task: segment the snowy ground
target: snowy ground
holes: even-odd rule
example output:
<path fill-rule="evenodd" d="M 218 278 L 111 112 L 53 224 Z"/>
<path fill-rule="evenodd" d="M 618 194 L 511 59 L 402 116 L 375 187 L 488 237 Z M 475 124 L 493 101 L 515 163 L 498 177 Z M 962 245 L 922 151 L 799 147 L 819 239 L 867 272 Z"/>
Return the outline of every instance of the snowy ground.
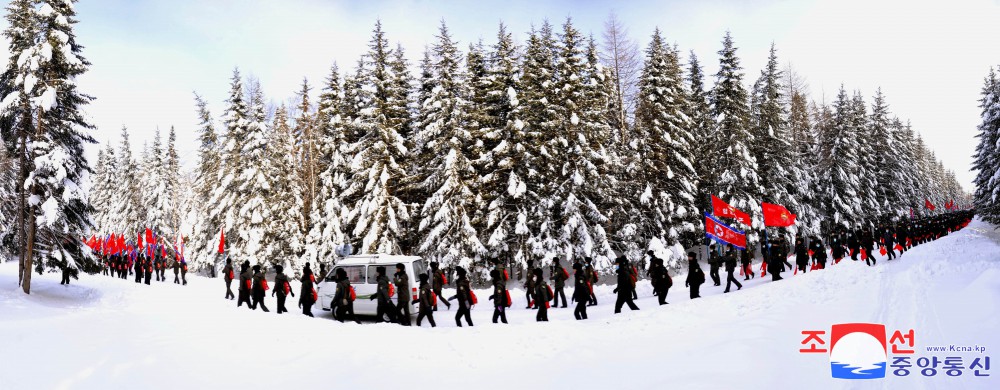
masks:
<path fill-rule="evenodd" d="M 803 330 L 828 330 L 835 323 L 863 322 L 884 323 L 889 330 L 914 328 L 919 357 L 924 346 L 958 344 L 987 346 L 997 365 L 1000 359 L 1000 232 L 978 220 L 963 231 L 909 251 L 898 260 L 871 267 L 848 260 L 827 270 L 791 277 L 775 284 L 757 277 L 740 291 L 722 295 L 722 287 L 703 285 L 701 300 L 688 300 L 682 275 L 675 275 L 667 306 L 657 307 L 647 282 L 640 282 L 640 311 L 612 315 L 614 299 L 608 286 L 599 287 L 600 306 L 589 308 L 590 321 L 574 321 L 571 309 L 552 309 L 549 323 L 534 323 L 534 311 L 523 310 L 523 292 L 511 291 L 516 305 L 508 314 L 511 325 L 492 325 L 485 291 L 478 294 L 485 303 L 473 309 L 474 328 L 455 329 L 454 311 L 437 311 L 438 328 L 405 328 L 394 325 L 339 324 L 317 306 L 315 319 L 302 316 L 292 304 L 289 313 L 276 316 L 274 298 L 267 299 L 271 313 L 236 308 L 234 301 L 225 300 L 222 280 L 192 277 L 184 288 L 168 282 L 147 286 L 102 276 L 86 276 L 69 287 L 59 286 L 57 273 L 34 277 L 32 295 L 24 296 L 16 286 L 16 263 L 0 265 L 0 389 L 57 389 L 386 388 L 579 388 L 777 389 L 816 388 L 1000 389 L 1000 369 L 990 371 L 991 377 L 975 378 L 970 371 L 955 379 L 942 373 L 928 379 L 915 372 L 911 376 L 862 381 L 831 379 L 828 355 L 798 353 Z M 980 354 L 963 353 L 967 364 Z"/>

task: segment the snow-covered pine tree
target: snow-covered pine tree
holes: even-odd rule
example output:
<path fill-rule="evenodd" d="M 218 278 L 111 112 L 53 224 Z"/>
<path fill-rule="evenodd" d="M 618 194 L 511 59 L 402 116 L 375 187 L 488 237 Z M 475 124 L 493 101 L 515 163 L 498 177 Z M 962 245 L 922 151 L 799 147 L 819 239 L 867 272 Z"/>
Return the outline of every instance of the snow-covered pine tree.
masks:
<path fill-rule="evenodd" d="M 406 175 L 405 168 L 398 163 L 408 151 L 399 132 L 405 118 L 393 117 L 394 105 L 399 103 L 390 92 L 393 88 L 393 78 L 388 65 L 391 54 L 380 21 L 375 28 L 368 52 L 364 57 L 364 66 L 358 82 L 361 88 L 347 88 L 352 93 L 357 93 L 359 104 L 359 118 L 355 120 L 353 125 L 359 138 L 348 147 L 347 152 L 352 156 L 350 180 L 343 195 L 347 199 L 358 199 L 350 204 L 351 211 L 347 219 L 353 226 L 353 235 L 362 241 L 356 245 L 360 253 L 383 253 L 398 254 L 402 252 L 398 242 L 405 234 L 404 225 L 410 218 L 410 212 L 397 194 L 399 180 Z"/>
<path fill-rule="evenodd" d="M 877 219 L 883 221 L 893 221 L 908 215 L 908 205 L 901 196 L 903 188 L 906 184 L 902 169 L 900 147 L 897 143 L 898 138 L 895 133 L 897 129 L 889 117 L 888 105 L 882 92 L 878 89 L 872 103 L 872 109 L 868 122 L 868 129 L 867 133 L 870 140 L 869 144 L 873 152 L 875 169 L 869 173 L 874 177 L 876 200 L 880 211 Z"/>
<path fill-rule="evenodd" d="M 345 121 L 342 113 L 343 99 L 338 66 L 334 65 L 319 99 L 318 121 L 317 128 L 320 138 L 321 166 L 326 167 L 319 177 L 317 196 L 311 207 L 311 228 L 306 236 L 302 262 L 325 263 L 333 260 L 336 255 L 336 247 L 344 243 L 346 238 L 344 234 L 341 221 L 345 214 L 341 196 L 349 167 L 342 151 L 345 141 Z"/>
<path fill-rule="evenodd" d="M 301 194 L 304 207 L 297 210 L 301 216 L 295 219 L 303 223 L 300 229 L 305 230 L 311 225 L 310 216 L 311 205 L 318 192 L 318 177 L 322 170 L 320 158 L 321 153 L 320 136 L 317 128 L 318 124 L 316 114 L 312 112 L 312 106 L 309 99 L 310 87 L 307 79 L 304 77 L 299 93 L 298 115 L 295 119 L 295 127 L 289 135 L 293 137 L 292 144 L 294 148 L 293 152 L 296 157 L 293 161 L 295 169 L 303 190 Z"/>
<path fill-rule="evenodd" d="M 116 211 L 109 215 L 109 219 L 105 221 L 107 232 L 115 232 L 124 234 L 128 237 L 136 237 L 139 231 L 144 226 L 145 216 L 141 203 L 141 197 L 140 170 L 135 160 L 133 159 L 128 129 L 123 125 L 116 167 L 113 180 L 115 188 L 112 194 L 109 209 Z"/>
<path fill-rule="evenodd" d="M 90 231 L 92 209 L 85 193 L 86 179 L 91 170 L 84 155 L 84 145 L 97 142 L 87 133 L 95 127 L 88 123 L 80 109 L 94 98 L 79 91 L 74 80 L 86 72 L 90 64 L 82 55 L 82 46 L 76 42 L 73 26 L 76 22 L 73 1 L 57 0 L 41 0 L 34 16 L 38 27 L 34 47 L 30 48 L 31 53 L 18 61 L 22 71 L 15 80 L 25 91 L 35 118 L 35 132 L 27 149 L 34 163 L 25 185 L 28 190 L 28 224 L 26 269 L 41 272 L 46 269 L 67 269 L 74 278 L 80 270 L 90 273 L 100 271 L 100 266 L 80 239 Z M 25 272 L 22 285 L 24 292 L 30 294 L 30 272 Z M 36 250 L 40 257 L 39 262 L 32 264 Z M 5 106 L 17 103 L 8 101 Z"/>
<path fill-rule="evenodd" d="M 217 258 L 217 240 L 221 224 L 221 220 L 217 214 L 213 216 L 212 211 L 216 209 L 215 205 L 212 201 L 213 192 L 218 182 L 221 161 L 220 150 L 220 143 L 207 104 L 199 95 L 195 94 L 195 99 L 199 124 L 199 135 L 198 165 L 195 172 L 193 195 L 194 201 L 187 217 L 194 222 L 190 234 L 187 246 L 189 250 L 188 261 L 195 269 L 215 269 Z"/>
<path fill-rule="evenodd" d="M 817 123 L 820 128 L 820 164 L 818 168 L 818 176 L 827 180 L 820 180 L 817 186 L 824 216 L 822 231 L 831 231 L 836 225 L 854 229 L 860 220 L 861 201 L 858 195 L 859 185 L 858 177 L 857 136 L 852 121 L 854 111 L 845 89 L 842 85 L 834 105 L 834 111 L 828 123 Z"/>
<path fill-rule="evenodd" d="M 270 160 L 267 165 L 269 172 L 262 172 L 268 181 L 269 193 L 265 201 L 269 216 L 265 221 L 266 226 L 264 244 L 261 257 L 269 260 L 273 264 L 281 264 L 290 275 L 301 276 L 302 266 L 298 257 L 302 251 L 304 239 L 302 232 L 303 187 L 298 179 L 288 173 L 288 168 L 295 165 L 295 149 L 293 131 L 289 125 L 287 110 L 283 104 L 277 109 L 272 123 L 266 155 L 266 159 Z"/>
<path fill-rule="evenodd" d="M 148 228 L 157 234 L 169 234 L 172 230 L 167 219 L 166 212 L 171 206 L 163 174 L 165 172 L 163 160 L 163 152 L 159 128 L 157 129 L 154 136 L 152 148 L 144 147 L 140 180 L 141 192 L 141 206 L 145 216 L 142 227 Z"/>
<path fill-rule="evenodd" d="M 420 241 L 417 251 L 433 261 L 439 262 L 444 266 L 461 266 L 469 269 L 480 260 L 486 249 L 480 241 L 478 232 L 472 223 L 476 210 L 480 209 L 479 185 L 480 179 L 472 163 L 475 158 L 467 146 L 476 142 L 467 126 L 468 91 L 462 69 L 461 54 L 443 22 L 433 48 L 433 70 L 437 84 L 427 101 L 423 102 L 421 117 L 428 121 L 427 126 L 419 130 L 422 147 L 418 164 L 422 167 L 420 184 L 429 196 L 420 210 Z"/>
<path fill-rule="evenodd" d="M 760 199 L 756 197 L 761 191 L 757 162 L 750 152 L 750 147 L 755 141 L 749 129 L 748 94 L 742 83 L 743 76 L 731 34 L 727 32 L 723 41 L 723 48 L 718 52 L 720 56 L 720 68 L 716 76 L 716 82 L 711 99 L 713 115 L 716 121 L 716 137 L 714 141 L 718 149 L 709 157 L 717 160 L 717 181 L 712 187 L 716 195 L 725 200 L 731 205 L 751 215 L 753 220 L 751 228 L 762 228 Z M 756 233 L 748 232 L 748 244 L 752 245 L 758 241 Z"/>
<path fill-rule="evenodd" d="M 488 100 L 486 111 L 494 124 L 489 126 L 485 138 L 496 144 L 486 152 L 482 159 L 485 164 L 482 179 L 483 197 L 488 209 L 483 236 L 490 257 L 508 261 L 523 268 L 531 257 L 531 249 L 528 243 L 531 233 L 528 219 L 529 211 L 534 205 L 532 196 L 536 195 L 538 182 L 532 179 L 536 174 L 533 169 L 534 140 L 529 135 L 522 117 L 526 114 L 520 100 L 521 80 L 516 44 L 502 23 L 497 34 L 497 42 L 492 48 L 486 96 Z M 529 81 L 533 75 L 526 75 Z"/>
<path fill-rule="evenodd" d="M 591 88 L 597 87 L 588 81 L 593 71 L 588 72 L 588 65 L 583 50 L 584 42 L 569 18 L 563 25 L 559 42 L 554 46 L 557 52 L 555 92 L 557 97 L 553 102 L 555 132 L 545 141 L 550 156 L 549 179 L 542 187 L 546 189 L 542 204 L 548 205 L 549 218 L 542 221 L 546 228 L 539 232 L 544 236 L 555 240 L 556 246 L 536 251 L 544 260 L 556 256 L 566 261 L 592 256 L 600 266 L 609 264 L 614 255 L 608 242 L 604 226 L 608 219 L 598 207 L 600 202 L 613 196 L 610 180 L 604 169 L 607 158 L 602 144 L 611 132 L 601 107 L 596 107 Z"/>
<path fill-rule="evenodd" d="M 796 187 L 795 195 L 799 205 L 797 213 L 795 234 L 799 231 L 812 235 L 820 233 L 821 211 L 816 190 L 818 180 L 815 170 L 819 163 L 816 134 L 810 120 L 808 107 L 805 96 L 798 90 L 793 88 L 791 97 L 789 101 L 789 132 L 793 154 L 792 170 L 793 176 L 792 184 Z"/>
<path fill-rule="evenodd" d="M 778 67 L 775 45 L 772 43 L 767 64 L 755 84 L 755 94 L 751 108 L 751 129 L 754 136 L 754 142 L 751 149 L 758 164 L 758 173 L 761 178 L 762 189 L 761 201 L 783 205 L 794 213 L 798 213 L 800 208 L 797 199 L 797 187 L 793 181 L 794 172 L 793 149 L 791 145 L 787 120 L 788 114 L 783 103 L 782 71 Z"/>
<path fill-rule="evenodd" d="M 638 93 L 641 97 L 636 106 L 633 144 L 635 148 L 636 164 L 631 171 L 635 174 L 633 192 L 628 196 L 639 200 L 640 215 L 635 216 L 639 222 L 639 233 L 644 242 L 655 238 L 669 245 L 677 243 L 682 232 L 693 233 L 698 225 L 699 216 L 696 205 L 697 175 L 691 162 L 693 136 L 689 130 L 692 126 L 684 111 L 686 107 L 685 91 L 676 52 L 664 42 L 657 27 L 647 50 L 644 64 L 639 80 Z"/>
<path fill-rule="evenodd" d="M 241 177 L 241 172 L 245 169 L 243 151 L 248 138 L 250 119 L 248 118 L 249 112 L 244 95 L 243 81 L 238 70 L 234 70 L 229 96 L 223 118 L 225 126 L 219 164 L 211 197 L 207 203 L 211 206 L 208 217 L 208 221 L 218 221 L 220 228 L 224 230 L 227 238 L 227 250 L 232 258 L 249 260 L 243 257 L 245 253 L 240 250 L 244 245 L 237 229 L 244 228 L 236 226 L 240 208 L 243 204 L 239 203 L 240 193 L 244 187 Z M 218 237 L 216 232 L 213 236 Z"/>
<path fill-rule="evenodd" d="M 709 200 L 710 195 L 714 193 L 714 184 L 717 180 L 718 167 L 713 166 L 714 159 L 713 155 L 717 147 L 714 143 L 717 138 L 715 134 L 716 127 L 712 115 L 709 99 L 709 93 L 705 91 L 703 70 L 695 53 L 691 51 L 689 55 L 689 60 L 687 76 L 688 88 L 686 114 L 690 121 L 690 127 L 693 138 L 692 143 L 693 164 L 698 178 L 698 191 L 696 200 L 699 210 L 705 211 L 710 210 L 711 206 Z"/>
<path fill-rule="evenodd" d="M 857 165 L 855 173 L 858 181 L 857 194 L 861 204 L 858 216 L 859 219 L 873 225 L 881 213 L 880 205 L 878 201 L 878 194 L 877 171 L 882 168 L 877 166 L 876 145 L 872 142 L 868 121 L 867 106 L 860 92 L 856 91 L 851 101 L 850 125 L 853 129 L 852 133 L 856 138 L 854 142 L 858 147 L 857 152 Z"/>
<path fill-rule="evenodd" d="M 896 206 L 902 218 L 909 218 L 909 209 L 916 206 L 918 201 L 918 196 L 917 192 L 918 182 L 914 166 L 913 153 L 913 135 L 912 130 L 908 125 L 904 125 L 898 118 L 894 118 L 892 122 L 893 131 L 890 133 L 893 134 L 895 147 L 894 156 L 898 164 L 899 176 L 895 178 L 897 183 L 896 188 L 899 198 L 900 203 Z"/>
<path fill-rule="evenodd" d="M 268 144 L 270 137 L 266 123 L 263 91 L 258 83 L 252 81 L 248 86 L 248 104 L 246 133 L 242 143 L 241 153 L 243 165 L 235 167 L 236 178 L 235 210 L 235 224 L 229 229 L 235 232 L 234 237 L 233 253 L 239 258 L 243 258 L 254 264 L 282 264 L 282 259 L 266 256 L 265 249 L 274 245 L 275 238 L 271 233 L 269 225 L 274 217 L 268 203 L 274 192 L 268 177 L 277 173 L 268 154 Z M 287 175 L 287 166 L 279 168 Z M 293 223 L 300 223 L 299 219 L 294 219 Z"/>
<path fill-rule="evenodd" d="M 1000 86 L 995 71 L 991 68 L 989 74 L 985 79 L 980 101 L 981 117 L 982 122 L 978 127 L 979 132 L 976 137 L 980 140 L 973 156 L 973 170 L 977 172 L 973 183 L 976 188 L 974 194 L 974 203 L 977 212 L 984 220 L 996 224 L 1000 224 Z"/>
<path fill-rule="evenodd" d="M 176 149 L 176 132 L 172 125 L 168 134 L 167 145 L 163 152 L 162 161 L 162 171 L 161 176 L 164 182 L 165 192 L 166 198 L 169 203 L 166 209 L 163 211 L 165 220 L 169 228 L 167 231 L 177 234 L 181 224 L 180 208 L 178 204 L 179 193 L 183 190 L 179 184 L 179 179 L 181 174 L 180 167 L 179 156 Z"/>

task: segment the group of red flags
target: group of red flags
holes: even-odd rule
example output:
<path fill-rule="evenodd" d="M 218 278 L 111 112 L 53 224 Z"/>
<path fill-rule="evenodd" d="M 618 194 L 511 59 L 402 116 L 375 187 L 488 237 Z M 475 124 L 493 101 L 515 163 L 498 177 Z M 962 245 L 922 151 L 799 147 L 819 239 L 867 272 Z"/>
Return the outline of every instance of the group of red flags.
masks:
<path fill-rule="evenodd" d="M 143 250 L 146 250 L 148 256 L 152 257 L 155 251 L 159 250 L 162 257 L 167 258 L 166 245 L 158 244 L 156 234 L 150 229 L 146 227 L 145 232 L 138 233 L 135 241 L 125 239 L 124 234 L 113 233 L 103 238 L 98 238 L 95 234 L 88 239 L 84 238 L 83 241 L 91 250 L 103 255 L 127 255 L 133 257 Z M 184 241 L 182 236 L 178 234 L 177 240 L 173 249 L 174 254 L 178 260 L 183 260 L 184 256 Z"/>
<path fill-rule="evenodd" d="M 705 232 L 708 237 L 721 242 L 733 245 L 741 249 L 746 248 L 746 239 L 745 234 L 722 223 L 707 212 L 705 217 Z M 796 215 L 790 212 L 784 206 L 763 202 L 762 207 L 764 225 L 768 227 L 787 227 L 795 224 Z M 733 207 L 713 194 L 711 198 L 713 214 L 718 217 L 733 218 L 748 226 L 751 226 L 751 219 L 748 214 Z"/>
<path fill-rule="evenodd" d="M 955 205 L 954 200 L 949 200 L 949 201 L 945 203 L 945 208 L 948 210 L 958 210 L 959 208 L 960 207 Z M 929 199 L 925 199 L 925 208 L 931 211 L 935 211 L 936 207 L 934 204 L 929 201 Z"/>

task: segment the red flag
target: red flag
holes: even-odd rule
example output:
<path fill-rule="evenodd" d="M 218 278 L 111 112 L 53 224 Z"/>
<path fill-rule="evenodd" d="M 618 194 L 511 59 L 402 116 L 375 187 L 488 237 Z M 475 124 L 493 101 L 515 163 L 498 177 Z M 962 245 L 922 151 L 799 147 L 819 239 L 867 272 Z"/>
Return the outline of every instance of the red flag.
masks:
<path fill-rule="evenodd" d="M 143 237 L 142 233 L 138 233 L 137 244 L 137 248 L 141 251 L 144 247 Z"/>
<path fill-rule="evenodd" d="M 934 211 L 936 207 L 927 199 L 925 199 L 925 208 L 930 209 L 928 210 Z"/>
<path fill-rule="evenodd" d="M 118 244 L 117 251 L 120 253 L 125 251 L 127 247 L 126 244 L 125 240 L 123 235 L 119 235 L 118 238 Z"/>
<path fill-rule="evenodd" d="M 880 248 L 879 253 L 884 256 L 885 255 L 887 254 L 887 251 L 885 247 L 883 246 L 881 247 Z"/>
<path fill-rule="evenodd" d="M 162 246 L 160 247 L 161 251 L 161 258 L 164 258 L 164 260 L 167 256 L 165 250 L 165 246 Z"/>
<path fill-rule="evenodd" d="M 145 232 L 146 236 L 145 235 L 146 241 L 146 243 L 152 243 L 154 242 L 153 235 L 151 229 L 147 228 L 146 228 Z"/>
<path fill-rule="evenodd" d="M 224 253 L 225 241 L 224 230 L 220 228 L 220 233 L 219 252 L 220 254 Z"/>
<path fill-rule="evenodd" d="M 748 226 L 752 224 L 749 215 L 731 206 L 727 203 L 714 195 L 711 196 L 713 213 L 720 217 L 733 218 L 740 221 Z"/>
<path fill-rule="evenodd" d="M 722 223 L 706 213 L 705 218 L 705 232 L 708 237 L 727 244 L 731 244 L 741 250 L 745 250 L 746 246 L 746 237 L 744 233 L 734 229 Z"/>
<path fill-rule="evenodd" d="M 795 224 L 796 215 L 791 213 L 784 207 L 779 205 L 767 203 L 762 203 L 762 209 L 764 222 L 765 226 L 778 227 L 787 227 Z"/>

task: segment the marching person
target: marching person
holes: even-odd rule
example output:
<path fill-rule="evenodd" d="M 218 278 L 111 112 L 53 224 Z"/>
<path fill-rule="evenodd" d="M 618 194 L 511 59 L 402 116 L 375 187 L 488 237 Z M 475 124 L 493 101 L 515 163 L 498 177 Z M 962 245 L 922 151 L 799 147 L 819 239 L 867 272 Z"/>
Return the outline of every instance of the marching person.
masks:
<path fill-rule="evenodd" d="M 179 260 L 175 260 L 173 263 L 172 267 L 174 274 L 175 277 L 174 282 L 176 284 L 180 284 L 180 278 L 179 280 L 180 272 L 180 264 Z"/>
<path fill-rule="evenodd" d="M 685 286 L 690 289 L 690 299 L 700 298 L 700 288 L 701 284 L 705 283 L 706 279 L 702 269 L 697 261 L 695 252 L 689 252 L 688 254 L 689 270 Z"/>
<path fill-rule="evenodd" d="M 724 258 L 726 273 L 727 271 L 727 285 L 724 293 L 730 292 L 731 284 L 735 283 L 739 291 L 743 287 L 739 282 L 734 276 L 734 274 L 737 264 L 737 258 L 736 251 L 734 245 L 730 244 L 727 252 Z"/>
<path fill-rule="evenodd" d="M 264 302 L 264 301 L 268 287 L 263 273 L 262 275 L 260 265 L 254 265 L 253 269 L 251 296 L 252 300 L 251 305 L 251 309 L 255 310 L 259 305 L 264 312 L 269 312 L 269 311 Z"/>
<path fill-rule="evenodd" d="M 875 256 L 874 248 L 875 244 L 875 238 L 870 230 L 866 230 L 863 237 L 862 242 L 863 249 L 866 251 L 865 256 L 866 264 L 870 266 L 876 264 L 877 260 Z"/>
<path fill-rule="evenodd" d="M 311 311 L 312 305 L 316 302 L 317 296 L 314 286 L 316 281 L 313 273 L 310 267 L 310 263 L 307 262 L 303 269 L 303 274 L 300 280 L 301 284 L 299 301 L 298 305 L 302 310 L 304 315 L 311 317 L 314 317 Z"/>
<path fill-rule="evenodd" d="M 778 251 L 772 250 L 770 253 L 771 259 L 767 263 L 767 271 L 772 275 L 772 281 L 776 281 L 784 279 L 779 274 L 784 271 L 784 265 L 781 259 L 782 255 L 778 249 Z"/>
<path fill-rule="evenodd" d="M 810 248 L 812 252 L 813 259 L 813 263 L 816 264 L 818 269 L 825 269 L 825 265 L 827 260 L 827 255 L 825 247 L 821 239 L 817 236 L 813 236 Z"/>
<path fill-rule="evenodd" d="M 531 260 L 527 260 L 527 264 L 525 272 L 526 274 L 526 279 L 523 287 L 525 288 L 525 295 L 527 303 L 526 309 L 537 308 L 539 302 L 537 297 L 533 296 L 535 289 L 535 284 L 533 276 L 534 272 L 533 261 Z"/>
<path fill-rule="evenodd" d="M 621 256 L 615 260 L 617 277 L 617 285 L 613 292 L 617 294 L 617 299 L 614 314 L 620 313 L 623 306 L 627 304 L 631 310 L 639 310 L 632 298 L 632 292 L 634 288 L 631 276 L 631 272 L 629 267 L 627 257 Z"/>
<path fill-rule="evenodd" d="M 435 262 L 431 262 L 431 276 L 433 292 L 435 293 L 436 299 L 439 299 L 450 310 L 451 305 L 442 293 L 443 286 L 447 284 L 444 273 L 439 268 L 439 263 Z M 437 311 L 438 307 L 436 301 L 433 306 L 433 310 Z"/>
<path fill-rule="evenodd" d="M 432 328 L 436 326 L 433 316 L 433 308 L 436 303 L 437 299 L 434 295 L 433 290 L 428 282 L 428 274 L 420 274 L 419 277 L 420 283 L 418 295 L 418 315 L 416 321 L 416 325 L 420 328 L 422 320 L 426 317 Z"/>
<path fill-rule="evenodd" d="M 187 284 L 186 279 L 186 273 L 188 272 L 188 268 L 186 262 L 186 261 L 182 256 L 181 261 L 181 277 L 182 285 L 186 285 Z"/>
<path fill-rule="evenodd" d="M 888 228 L 886 228 L 884 234 L 883 239 L 883 243 L 886 250 L 888 256 L 887 260 L 892 260 L 896 258 L 895 249 L 894 251 L 895 243 L 895 234 Z"/>
<path fill-rule="evenodd" d="M 860 250 L 860 238 L 861 234 L 860 229 L 858 229 L 851 232 L 847 240 L 847 244 L 850 251 L 850 256 L 852 259 L 852 261 L 857 261 Z"/>
<path fill-rule="evenodd" d="M 276 274 L 274 280 L 274 290 L 272 290 L 272 297 L 277 296 L 277 314 L 281 314 L 288 311 L 285 306 L 285 302 L 289 294 L 294 298 L 294 293 L 291 288 L 289 279 L 283 272 L 283 267 L 279 264 L 274 266 Z"/>
<path fill-rule="evenodd" d="M 360 321 L 354 313 L 353 304 L 356 297 L 352 293 L 352 289 L 351 284 L 346 272 L 343 268 L 337 268 L 336 273 L 337 281 L 336 290 L 333 302 L 335 302 L 336 310 L 334 311 L 336 319 L 340 322 L 343 323 L 348 313 L 356 323 L 360 325 Z"/>
<path fill-rule="evenodd" d="M 797 237 L 796 240 L 796 247 L 795 251 L 796 257 L 796 263 L 798 271 L 805 272 L 809 263 L 809 258 L 808 249 L 806 245 L 803 241 L 803 237 Z"/>
<path fill-rule="evenodd" d="M 493 288 L 493 293 L 489 299 L 493 301 L 494 309 L 492 320 L 494 324 L 498 323 L 498 318 L 504 325 L 508 323 L 505 311 L 509 304 L 507 295 L 507 291 L 504 278 L 500 270 L 495 269 L 490 272 Z"/>
<path fill-rule="evenodd" d="M 664 265 L 663 260 L 655 256 L 653 251 L 651 250 L 646 253 L 651 259 L 648 273 L 651 279 L 651 283 L 653 287 L 653 294 L 658 297 L 659 305 L 667 304 L 666 299 L 669 289 L 672 285 L 672 281 L 669 276 L 667 269 Z"/>
<path fill-rule="evenodd" d="M 407 326 L 411 326 L 410 314 L 410 307 L 411 293 L 408 276 L 405 271 L 405 266 L 401 263 L 395 264 L 396 272 L 394 275 L 393 282 L 396 286 L 398 311 L 396 315 L 401 325 Z"/>
<path fill-rule="evenodd" d="M 710 268 L 710 276 L 713 281 L 715 286 L 721 286 L 721 281 L 719 271 L 723 262 L 721 257 L 716 250 L 716 245 L 711 243 L 710 247 L 710 257 L 708 261 Z"/>
<path fill-rule="evenodd" d="M 143 273 L 143 263 L 141 255 L 135 260 L 134 265 L 135 283 L 141 284 L 144 277 Z"/>
<path fill-rule="evenodd" d="M 464 317 L 469 326 L 473 326 L 471 318 L 471 307 L 474 303 L 472 299 L 471 284 L 467 277 L 467 273 L 465 269 L 459 266 L 455 268 L 459 278 L 456 281 L 456 295 L 448 299 L 448 301 L 458 299 L 459 308 L 455 316 L 455 320 L 458 327 L 462 327 L 461 318 Z"/>
<path fill-rule="evenodd" d="M 241 307 L 244 302 L 247 303 L 248 307 L 252 310 L 250 295 L 252 274 L 250 272 L 250 264 L 248 260 L 241 264 L 241 273 L 239 277 L 238 296 L 238 307 Z"/>
<path fill-rule="evenodd" d="M 391 300 L 391 295 L 389 289 L 390 284 L 387 276 L 385 275 L 386 271 L 384 266 L 378 266 L 376 269 L 376 278 L 377 288 L 376 293 L 370 296 L 370 300 L 377 300 L 377 322 L 385 322 L 384 316 L 388 316 L 390 322 L 396 322 L 396 309 Z"/>
<path fill-rule="evenodd" d="M 226 293 L 225 298 L 230 300 L 235 299 L 235 296 L 231 289 L 231 284 L 234 278 L 234 271 L 231 259 L 227 259 L 226 264 L 223 270 L 223 275 L 226 286 Z"/>
<path fill-rule="evenodd" d="M 590 297 L 590 290 L 589 279 L 584 268 L 580 263 L 573 264 L 574 274 L 574 290 L 571 297 L 572 301 L 576 303 L 576 307 L 574 311 L 574 317 L 578 320 L 583 320 L 587 319 L 587 313 L 586 309 L 588 305 Z"/>
<path fill-rule="evenodd" d="M 562 297 L 562 308 L 566 308 L 567 304 L 566 297 L 564 292 L 565 282 L 568 278 L 568 274 L 559 262 L 558 258 L 554 258 L 554 268 L 550 278 L 554 281 L 554 291 L 552 299 L 552 307 L 555 308 L 559 307 L 559 298 Z"/>
<path fill-rule="evenodd" d="M 543 277 L 543 270 L 539 268 L 533 271 L 534 277 L 534 283 L 535 291 L 534 296 L 536 300 L 535 305 L 537 307 L 536 322 L 548 321 L 547 312 L 549 305 L 549 300 L 551 300 L 549 287 Z"/>
<path fill-rule="evenodd" d="M 593 260 L 589 257 L 585 257 L 586 265 L 584 271 L 588 280 L 588 289 L 590 294 L 590 298 L 588 302 L 587 306 L 596 306 L 598 303 L 596 295 L 593 290 L 593 288 L 599 281 L 597 273 L 593 266 Z"/>
<path fill-rule="evenodd" d="M 740 252 L 740 264 L 743 270 L 745 278 L 744 281 L 749 280 L 755 276 L 755 275 L 751 267 L 752 260 L 749 251 L 749 247 Z"/>
<path fill-rule="evenodd" d="M 838 235 L 833 238 L 831 244 L 831 253 L 836 265 L 840 263 L 839 262 L 846 256 L 846 251 L 841 236 Z"/>
<path fill-rule="evenodd" d="M 153 265 L 153 260 L 148 257 L 144 259 L 144 268 L 145 266 L 144 275 L 144 282 L 146 285 L 150 285 L 152 274 L 154 272 Z"/>

